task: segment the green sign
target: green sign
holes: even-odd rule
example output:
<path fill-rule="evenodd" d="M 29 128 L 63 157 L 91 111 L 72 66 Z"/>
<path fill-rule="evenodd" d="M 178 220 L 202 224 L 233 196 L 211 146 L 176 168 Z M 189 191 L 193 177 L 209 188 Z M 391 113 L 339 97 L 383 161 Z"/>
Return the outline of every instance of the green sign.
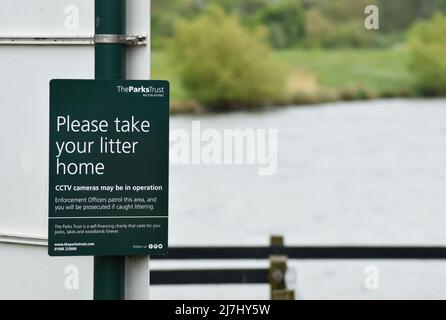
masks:
<path fill-rule="evenodd" d="M 49 196 L 48 253 L 52 256 L 102 255 L 150 255 L 167 253 L 168 213 L 169 87 L 168 81 L 130 80 L 51 80 L 50 85 L 50 109 Z"/>

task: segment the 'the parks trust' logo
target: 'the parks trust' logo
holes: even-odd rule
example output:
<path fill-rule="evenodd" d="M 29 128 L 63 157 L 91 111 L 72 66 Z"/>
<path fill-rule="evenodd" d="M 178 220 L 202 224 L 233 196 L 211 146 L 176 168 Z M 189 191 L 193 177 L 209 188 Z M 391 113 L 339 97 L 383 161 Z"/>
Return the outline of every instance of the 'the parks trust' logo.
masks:
<path fill-rule="evenodd" d="M 127 86 L 117 85 L 117 89 L 118 93 L 140 93 L 145 94 L 148 96 L 164 96 L 165 92 L 164 87 L 160 87 L 148 86 L 149 87 L 143 86 L 130 86 L 132 85 Z"/>

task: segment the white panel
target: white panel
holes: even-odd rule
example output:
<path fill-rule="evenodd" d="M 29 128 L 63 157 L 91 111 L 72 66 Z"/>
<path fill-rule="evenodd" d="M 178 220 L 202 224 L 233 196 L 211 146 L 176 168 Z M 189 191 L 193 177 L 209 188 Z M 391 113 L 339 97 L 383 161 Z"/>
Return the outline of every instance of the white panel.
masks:
<path fill-rule="evenodd" d="M 47 256 L 47 246 L 32 246 L 0 243 L 0 252 L 2 256 L 0 270 L 0 299 L 91 299 L 93 294 L 92 284 L 93 282 L 93 265 L 91 257 L 64 257 L 56 258 Z"/>
<path fill-rule="evenodd" d="M 0 45 L 0 202 L 0 233 L 15 235 L 46 237 L 47 233 L 48 146 L 49 80 L 56 78 L 79 78 L 90 79 L 94 78 L 94 46 L 56 46 Z M 92 258 L 49 258 L 45 248 L 0 243 L 0 253 L 2 257 L 0 267 L 0 298 L 68 298 L 91 298 L 92 288 Z M 0 21 L 0 36 L 92 36 L 94 32 L 94 0 L 1 0 Z M 149 35 L 150 23 L 150 0 L 127 0 L 127 28 L 128 33 Z M 127 78 L 132 79 L 148 79 L 150 74 L 150 46 L 129 48 L 127 56 Z M 67 264 L 78 264 L 82 270 L 82 288 L 76 291 L 70 291 L 63 288 L 64 269 Z M 143 270 L 137 273 L 143 281 L 148 282 L 148 274 Z M 142 262 L 147 265 L 148 260 L 130 264 L 140 267 Z"/>
<path fill-rule="evenodd" d="M 22 36 L 33 35 L 90 35 L 94 33 L 94 0 L 2 0 L 0 14 L 0 31 L 1 35 Z"/>
<path fill-rule="evenodd" d="M 0 121 L 0 160 L 1 164 L 0 179 L 1 208 L 0 213 L 0 233 L 34 235 L 47 235 L 48 153 L 49 80 L 53 78 L 93 78 L 94 62 L 93 47 L 31 46 L 0 46 L 0 86 L 1 90 L 0 99 L 1 116 Z"/>
<path fill-rule="evenodd" d="M 148 38 L 148 45 L 145 47 L 129 47 L 126 52 L 127 56 L 127 61 L 126 65 L 127 71 L 126 78 L 131 79 L 142 80 L 150 78 L 150 0 L 127 0 L 127 17 L 126 26 L 128 34 L 146 34 Z"/>
<path fill-rule="evenodd" d="M 126 21 L 127 34 L 146 34 L 148 38 L 148 45 L 145 47 L 130 47 L 127 49 L 126 74 L 127 79 L 150 79 L 150 0 L 128 0 L 126 3 L 126 12 L 127 14 Z M 126 257 L 126 300 L 140 300 L 149 298 L 149 257 Z"/>
<path fill-rule="evenodd" d="M 0 159 L 2 166 L 0 173 L 0 193 L 3 199 L 0 212 L 0 233 L 44 236 L 47 232 L 47 195 L 48 129 L 48 83 L 51 78 L 83 78 L 90 79 L 94 77 L 94 46 L 11 46 L 1 45 L 0 50 L 0 108 L 3 112 L 0 118 Z M 0 36 L 11 35 L 13 29 L 15 35 L 39 35 L 68 34 L 59 21 L 65 16 L 62 4 L 74 4 L 79 6 L 81 14 L 80 31 L 93 34 L 94 1 L 62 1 L 6 0 L 4 9 L 0 13 Z M 150 24 L 150 0 L 133 0 L 127 2 L 128 33 L 149 34 Z M 128 48 L 127 61 L 127 78 L 132 79 L 149 79 L 150 69 L 150 46 L 142 47 Z M 82 23 L 83 15 L 87 16 L 89 23 Z M 80 35 L 70 31 L 73 36 Z M 24 20 L 28 22 L 21 25 Z"/>

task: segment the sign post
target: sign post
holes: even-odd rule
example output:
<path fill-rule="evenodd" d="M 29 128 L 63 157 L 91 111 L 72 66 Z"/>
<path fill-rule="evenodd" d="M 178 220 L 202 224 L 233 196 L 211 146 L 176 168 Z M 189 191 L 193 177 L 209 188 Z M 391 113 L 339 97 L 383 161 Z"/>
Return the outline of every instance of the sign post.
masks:
<path fill-rule="evenodd" d="M 123 300 L 125 296 L 125 257 L 119 256 L 95 256 L 94 261 L 94 293 L 93 295 L 95 300 Z M 95 0 L 95 35 L 105 34 L 126 35 L 125 7 L 126 8 L 125 0 Z M 95 44 L 95 79 L 121 79 L 125 78 L 125 44 L 101 44 Z"/>

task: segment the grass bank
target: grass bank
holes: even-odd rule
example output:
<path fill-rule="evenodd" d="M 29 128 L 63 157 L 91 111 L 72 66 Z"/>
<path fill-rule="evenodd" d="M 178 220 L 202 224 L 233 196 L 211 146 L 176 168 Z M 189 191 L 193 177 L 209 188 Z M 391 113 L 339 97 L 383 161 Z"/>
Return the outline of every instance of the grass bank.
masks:
<path fill-rule="evenodd" d="M 275 51 L 274 58 L 283 63 L 287 68 L 287 72 L 283 97 L 277 104 L 299 104 L 318 103 L 342 100 L 369 99 L 381 97 L 409 96 L 414 95 L 413 85 L 410 73 L 407 66 L 408 52 L 402 48 L 396 49 L 341 49 L 333 50 L 299 49 Z M 197 109 L 197 105 L 184 89 L 179 78 L 170 64 L 165 54 L 161 51 L 154 51 L 152 55 L 152 79 L 167 79 L 171 81 L 172 112 L 192 112 Z"/>

